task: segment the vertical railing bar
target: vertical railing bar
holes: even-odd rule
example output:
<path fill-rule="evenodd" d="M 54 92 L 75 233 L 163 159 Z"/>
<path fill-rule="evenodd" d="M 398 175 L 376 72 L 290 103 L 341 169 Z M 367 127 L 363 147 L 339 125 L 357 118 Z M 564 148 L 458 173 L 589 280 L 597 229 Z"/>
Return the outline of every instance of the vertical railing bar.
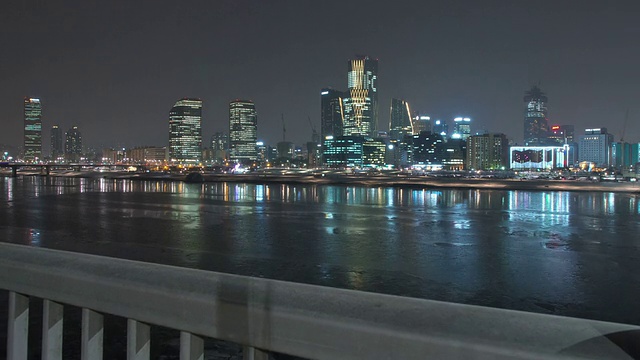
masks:
<path fill-rule="evenodd" d="M 7 348 L 7 360 L 26 360 L 28 352 L 28 331 L 29 309 L 29 299 L 27 296 L 10 291 L 9 296 L 8 325 Z"/>
<path fill-rule="evenodd" d="M 251 346 L 243 346 L 243 360 L 267 360 L 269 359 L 268 352 L 266 352 Z"/>
<path fill-rule="evenodd" d="M 103 316 L 99 313 L 89 309 L 83 308 L 82 311 L 82 329 L 81 360 L 102 360 L 103 356 L 103 339 L 104 335 Z"/>
<path fill-rule="evenodd" d="M 42 338 L 42 360 L 62 360 L 63 323 L 63 305 L 46 299 L 43 302 L 43 315 Z"/>
<path fill-rule="evenodd" d="M 128 319 L 127 328 L 127 360 L 150 360 L 150 326 L 132 319 Z"/>
<path fill-rule="evenodd" d="M 181 331 L 180 338 L 180 360 L 204 360 L 204 342 L 202 338 L 198 336 L 192 334 L 188 332 Z"/>

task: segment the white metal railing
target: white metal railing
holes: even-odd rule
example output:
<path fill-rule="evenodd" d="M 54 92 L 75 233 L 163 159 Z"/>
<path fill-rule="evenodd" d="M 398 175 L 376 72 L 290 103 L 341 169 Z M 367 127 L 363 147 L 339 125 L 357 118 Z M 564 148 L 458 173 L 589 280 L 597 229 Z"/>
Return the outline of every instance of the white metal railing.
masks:
<path fill-rule="evenodd" d="M 563 359 L 571 358 L 632 359 L 624 343 L 640 344 L 640 327 L 635 326 L 392 296 L 225 274 L 69 252 L 0 243 L 0 289 L 9 290 L 7 359 L 26 360 L 30 296 L 45 299 L 43 309 L 42 359 L 62 359 L 63 304 L 82 307 L 81 359 L 102 359 L 103 341 L 103 313 L 128 318 L 127 359 L 150 359 L 150 324 L 181 330 L 180 359 L 203 359 L 203 336 L 244 344 L 244 359 L 267 359 L 270 351 L 314 359 Z"/>

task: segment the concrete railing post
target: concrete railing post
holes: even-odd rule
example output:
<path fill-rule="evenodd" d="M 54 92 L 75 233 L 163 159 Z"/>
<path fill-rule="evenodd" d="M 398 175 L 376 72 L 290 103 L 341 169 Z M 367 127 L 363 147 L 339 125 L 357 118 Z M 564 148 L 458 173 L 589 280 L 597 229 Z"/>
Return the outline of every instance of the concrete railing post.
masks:
<path fill-rule="evenodd" d="M 132 319 L 128 319 L 127 330 L 127 360 L 150 360 L 150 326 Z"/>
<path fill-rule="evenodd" d="M 81 360 L 102 360 L 103 356 L 103 338 L 104 334 L 103 319 L 103 315 L 89 309 L 83 308 L 82 311 Z"/>
<path fill-rule="evenodd" d="M 243 360 L 267 360 L 269 359 L 268 352 L 263 351 L 254 347 L 248 346 L 244 346 L 243 349 Z"/>
<path fill-rule="evenodd" d="M 49 300 L 43 300 L 43 316 L 42 349 L 42 360 L 62 360 L 63 323 L 63 305 L 57 303 Z"/>
<path fill-rule="evenodd" d="M 8 332 L 7 343 L 7 360 L 27 360 L 28 342 L 28 331 L 29 309 L 29 297 L 13 292 L 9 292 Z"/>
<path fill-rule="evenodd" d="M 180 337 L 180 360 L 204 360 L 204 342 L 202 338 L 187 332 L 182 331 Z"/>

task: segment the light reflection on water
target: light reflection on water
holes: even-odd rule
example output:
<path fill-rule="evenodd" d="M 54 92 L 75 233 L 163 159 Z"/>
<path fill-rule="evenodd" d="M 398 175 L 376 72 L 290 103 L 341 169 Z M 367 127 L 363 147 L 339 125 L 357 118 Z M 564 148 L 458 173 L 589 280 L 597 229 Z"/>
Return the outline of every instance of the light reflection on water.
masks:
<path fill-rule="evenodd" d="M 35 177 L 1 178 L 0 233 L 7 241 L 187 266 L 226 272 L 475 304 L 554 313 L 640 323 L 640 314 L 630 320 L 621 317 L 635 312 L 634 298 L 640 297 L 640 220 L 640 205 L 636 194 L 440 189 L 225 183 L 186 184 L 179 182 Z M 615 309 L 610 305 L 612 293 L 620 294 L 615 300 Z M 593 315 L 606 307 L 604 315 Z"/>

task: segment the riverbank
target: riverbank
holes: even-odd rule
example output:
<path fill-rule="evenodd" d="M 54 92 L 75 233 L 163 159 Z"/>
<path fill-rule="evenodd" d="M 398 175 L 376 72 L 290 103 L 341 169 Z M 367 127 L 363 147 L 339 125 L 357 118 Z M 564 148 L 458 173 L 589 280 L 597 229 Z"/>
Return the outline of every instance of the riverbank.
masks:
<path fill-rule="evenodd" d="M 374 187 L 449 188 L 509 190 L 576 191 L 616 192 L 640 193 L 640 182 L 603 182 L 568 180 L 547 180 L 535 179 L 531 180 L 511 179 L 459 178 L 420 176 L 374 175 L 361 174 L 357 175 L 335 174 L 316 175 L 308 174 L 201 174 L 195 177 L 194 182 L 218 182 L 280 184 L 344 185 Z M 51 172 L 50 176 L 58 177 L 119 179 L 159 181 L 186 181 L 186 175 L 179 174 L 114 172 L 67 172 Z M 18 176 L 44 176 L 35 172 L 21 172 Z M 0 173 L 9 177 L 11 173 Z"/>

